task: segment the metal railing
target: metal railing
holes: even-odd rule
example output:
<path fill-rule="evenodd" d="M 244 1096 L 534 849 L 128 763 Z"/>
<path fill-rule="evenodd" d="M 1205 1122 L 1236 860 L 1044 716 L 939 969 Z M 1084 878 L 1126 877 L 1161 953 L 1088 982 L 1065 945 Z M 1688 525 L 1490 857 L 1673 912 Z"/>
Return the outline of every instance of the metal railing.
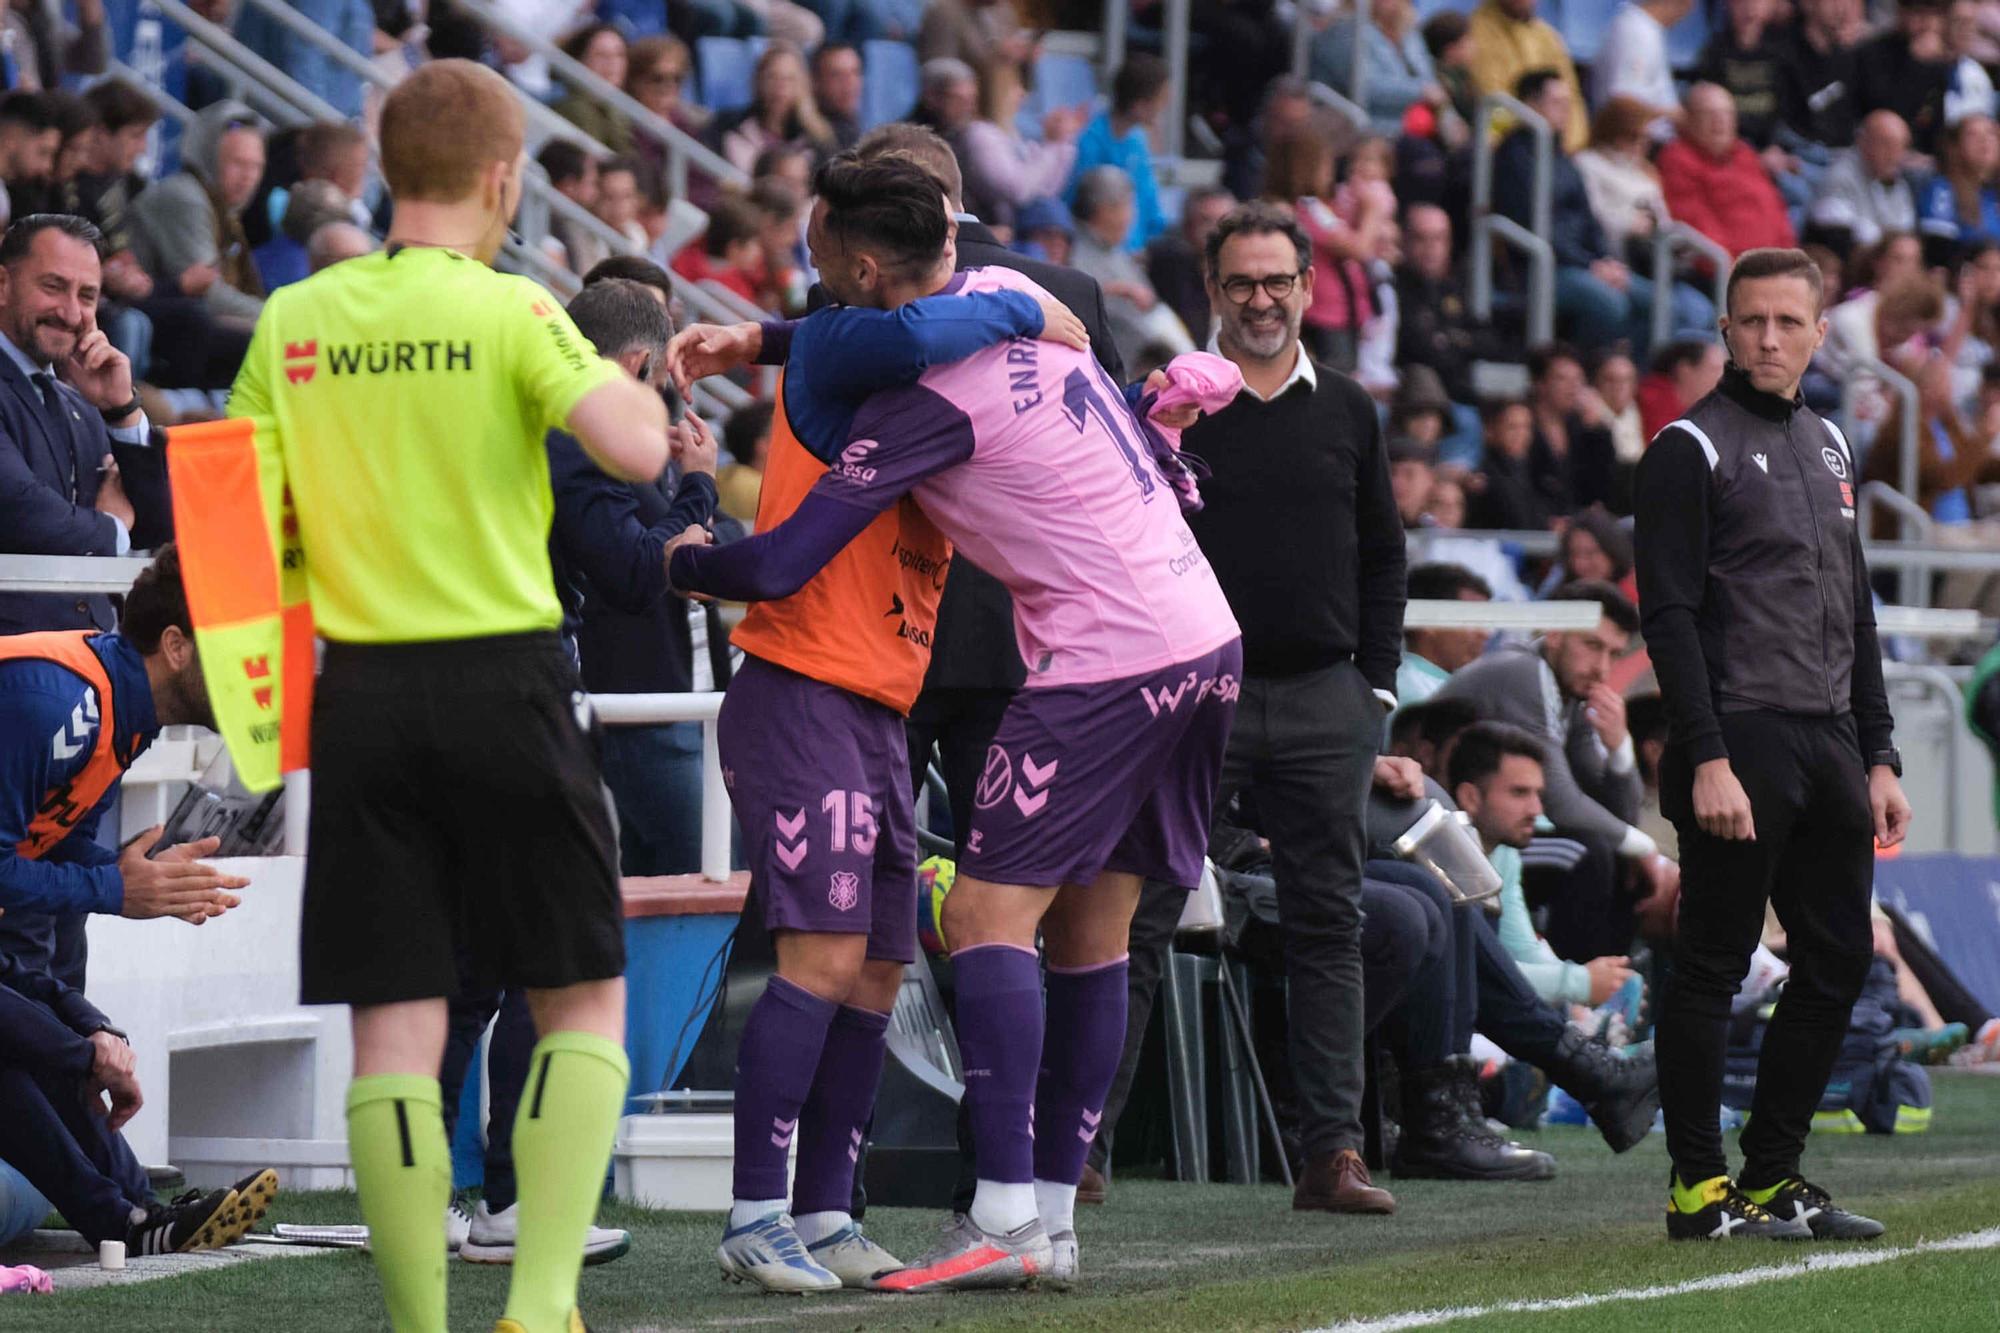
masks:
<path fill-rule="evenodd" d="M 1951 777 L 1946 785 L 1943 818 L 1946 849 L 1958 850 L 1961 827 L 1956 790 L 1961 760 L 1962 735 L 1967 727 L 1964 718 L 1965 702 L 1962 687 L 1949 674 L 1935 667 L 1892 662 L 1884 662 L 1884 675 L 1886 684 L 1907 683 L 1920 686 L 1924 692 L 1942 699 L 1949 721 L 1944 730 L 1945 763 L 1942 770 Z"/>
<path fill-rule="evenodd" d="M 185 28 L 191 39 L 225 60 L 253 86 L 262 88 L 269 98 L 288 107 L 277 119 L 285 125 L 344 119 L 337 110 L 177 0 L 155 0 L 165 15 Z M 522 218 L 544 228 L 548 217 L 558 217 L 600 239 L 612 253 L 637 254 L 641 251 L 622 234 L 552 187 L 540 169 L 532 167 L 523 175 Z M 248 0 L 371 85 L 386 92 L 396 80 L 278 0 Z M 577 278 L 531 242 L 510 236 L 501 251 L 517 267 L 566 298 L 577 290 Z M 744 313 L 670 271 L 669 277 L 676 294 L 697 317 L 735 323 Z M 751 402 L 751 395 L 726 380 L 704 384 L 702 395 L 710 412 L 720 415 Z M 600 151 L 609 151 L 532 98 L 523 100 L 531 120 L 539 116 L 552 117 L 561 131 Z"/>
<path fill-rule="evenodd" d="M 144 75 L 126 63 L 115 58 L 107 65 L 107 73 L 136 89 L 165 117 L 185 126 L 194 122 L 199 114 L 148 81 Z"/>
<path fill-rule="evenodd" d="M 1371 130 L 1371 122 L 1366 111 L 1357 98 L 1350 97 L 1321 82 L 1314 81 L 1307 84 L 1307 92 L 1313 101 L 1337 113 L 1358 131 L 1365 134 Z"/>
<path fill-rule="evenodd" d="M 210 22 L 178 0 L 153 0 L 155 7 L 185 31 L 189 39 L 207 51 L 214 60 L 239 78 L 245 101 L 262 102 L 257 108 L 288 127 L 317 119 L 346 120 L 339 111 L 236 40 L 228 30 Z"/>
<path fill-rule="evenodd" d="M 1864 536 L 1873 531 L 1874 509 L 1879 505 L 1894 511 L 1898 518 L 1898 533 L 1928 545 L 1934 529 L 1934 520 L 1916 501 L 1885 482 L 1871 481 L 1859 486 L 1856 507 L 1856 520 Z M 1900 599 L 1906 605 L 1917 605 L 1927 600 L 1935 566 L 1920 560 L 1912 560 L 1899 565 L 1898 586 Z"/>
<path fill-rule="evenodd" d="M 1169 79 L 1170 103 L 1161 134 L 1162 156 L 1177 160 L 1183 156 L 1185 146 L 1191 5 L 1190 0 L 1164 0 L 1162 11 Z M 1221 58 L 1219 54 L 1211 52 L 1212 58 Z"/>
<path fill-rule="evenodd" d="M 1674 278 L 1679 251 L 1689 250 L 1706 257 L 1714 267 L 1712 301 L 1717 312 L 1724 311 L 1727 280 L 1732 258 L 1726 249 L 1689 225 L 1661 220 L 1655 227 L 1652 245 L 1652 283 L 1651 337 L 1654 347 L 1663 346 L 1677 331 L 1672 328 Z"/>
<path fill-rule="evenodd" d="M 1527 340 L 1530 346 L 1546 343 L 1554 336 L 1555 257 L 1549 240 L 1554 143 L 1554 133 L 1546 121 L 1522 101 L 1496 91 L 1481 98 L 1473 131 L 1474 169 L 1471 234 L 1471 303 L 1474 317 L 1483 322 L 1491 319 L 1493 294 L 1494 236 L 1527 254 L 1530 266 L 1527 299 Z M 1507 112 L 1534 135 L 1534 177 L 1531 183 L 1531 227 L 1526 227 L 1492 210 L 1493 142 L 1492 127 L 1496 112 Z"/>
<path fill-rule="evenodd" d="M 719 758 L 717 719 L 724 695 L 719 692 L 675 694 L 592 694 L 591 705 L 606 726 L 654 725 L 695 720 L 702 724 L 702 774 L 700 872 L 709 881 L 722 882 L 730 878 L 731 806 Z"/>
<path fill-rule="evenodd" d="M 1897 487 L 1901 494 L 1914 502 L 1918 500 L 1919 452 L 1917 443 L 1920 420 L 1920 395 L 1913 381 L 1882 360 L 1871 357 L 1856 357 L 1849 366 L 1843 383 L 1840 414 L 1842 427 L 1850 443 L 1851 463 L 1858 464 L 1858 452 L 1851 446 L 1857 435 L 1854 425 L 1854 413 L 1858 398 L 1870 388 L 1867 378 L 1871 375 L 1893 390 L 1900 401 L 1900 463 Z M 1900 533 L 1907 538 L 1912 528 L 1907 511 L 1899 509 Z"/>
<path fill-rule="evenodd" d="M 720 184 L 740 187 L 749 185 L 748 176 L 724 158 L 584 66 L 554 44 L 500 12 L 490 0 L 457 0 L 457 8 L 476 17 L 488 29 L 508 36 L 546 59 L 552 70 L 574 88 L 588 94 L 627 119 L 638 130 L 661 145 L 667 156 L 668 182 L 676 197 L 685 197 L 690 166 L 699 170 Z M 275 4 L 280 0 L 250 0 L 261 6 Z"/>
<path fill-rule="evenodd" d="M 280 0 L 245 0 L 276 22 L 370 85 L 385 92 L 394 86 L 395 80 L 372 62 Z M 611 149 L 545 105 L 523 94 L 520 98 L 526 117 L 539 140 L 560 137 L 570 138 L 601 158 L 611 156 Z"/>

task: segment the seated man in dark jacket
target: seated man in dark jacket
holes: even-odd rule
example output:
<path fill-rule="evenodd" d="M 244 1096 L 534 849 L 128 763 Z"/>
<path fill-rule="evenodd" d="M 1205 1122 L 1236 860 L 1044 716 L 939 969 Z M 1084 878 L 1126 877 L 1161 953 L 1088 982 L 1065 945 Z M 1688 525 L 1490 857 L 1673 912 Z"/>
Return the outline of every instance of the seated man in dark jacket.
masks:
<path fill-rule="evenodd" d="M 1651 281 L 1634 273 L 1615 257 L 1590 203 L 1582 176 L 1563 148 L 1559 132 L 1553 145 L 1548 239 L 1554 251 L 1556 311 L 1575 343 L 1589 347 L 1607 346 L 1623 338 L 1640 356 L 1648 346 L 1654 290 Z M 1535 135 L 1524 126 L 1511 133 L 1496 149 L 1493 165 L 1493 209 L 1526 229 L 1534 230 Z M 1553 69 L 1537 69 L 1520 76 L 1515 95 L 1551 126 L 1567 125 L 1573 97 L 1568 83 Z M 1677 284 L 1666 297 L 1674 301 L 1674 330 L 1712 328 L 1715 313 L 1706 298 Z"/>
<path fill-rule="evenodd" d="M 188 1192 L 167 1205 L 154 1200 L 147 1174 L 118 1132 L 143 1105 L 133 1055 L 123 1035 L 81 994 L 46 974 L 26 969 L 0 954 L 0 1163 L 11 1167 L 45 1197 L 90 1244 L 119 1240 L 135 1257 L 217 1248 L 238 1239 L 264 1214 L 277 1190 L 277 1173 L 267 1169 L 249 1175 L 234 1188 Z"/>

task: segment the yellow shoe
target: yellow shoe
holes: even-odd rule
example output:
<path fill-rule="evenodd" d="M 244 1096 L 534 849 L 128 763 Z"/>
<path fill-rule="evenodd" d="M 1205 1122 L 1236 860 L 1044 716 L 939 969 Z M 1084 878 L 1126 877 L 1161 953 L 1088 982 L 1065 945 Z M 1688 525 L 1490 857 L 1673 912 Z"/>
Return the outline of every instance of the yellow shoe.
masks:
<path fill-rule="evenodd" d="M 528 1333 L 524 1326 L 514 1320 L 502 1317 L 495 1325 L 494 1333 Z M 567 1328 L 567 1333 L 589 1333 L 578 1311 L 572 1310 Z"/>
<path fill-rule="evenodd" d="M 275 1170 L 264 1168 L 250 1174 L 234 1185 L 234 1209 L 227 1243 L 233 1243 L 249 1232 L 255 1223 L 264 1217 L 279 1193 L 279 1176 Z"/>

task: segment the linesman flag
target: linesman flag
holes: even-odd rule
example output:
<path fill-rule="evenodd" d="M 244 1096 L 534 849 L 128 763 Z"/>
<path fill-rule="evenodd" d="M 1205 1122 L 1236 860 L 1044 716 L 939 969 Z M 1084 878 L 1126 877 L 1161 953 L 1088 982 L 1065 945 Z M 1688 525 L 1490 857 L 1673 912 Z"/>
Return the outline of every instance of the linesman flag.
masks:
<path fill-rule="evenodd" d="M 170 428 L 168 457 L 176 533 L 195 636 L 216 720 L 239 778 L 253 792 L 278 787 L 283 773 L 306 767 L 315 659 L 314 635 L 302 548 L 274 422 L 234 418 Z"/>

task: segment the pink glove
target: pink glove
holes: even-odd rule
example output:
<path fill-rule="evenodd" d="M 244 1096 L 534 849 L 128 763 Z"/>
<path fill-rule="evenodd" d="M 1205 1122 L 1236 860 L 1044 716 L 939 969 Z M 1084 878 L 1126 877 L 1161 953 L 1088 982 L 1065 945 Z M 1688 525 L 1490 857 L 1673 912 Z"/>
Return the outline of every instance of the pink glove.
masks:
<path fill-rule="evenodd" d="M 1165 369 L 1168 386 L 1140 403 L 1142 420 L 1153 461 L 1175 493 L 1183 512 L 1196 512 L 1203 506 L 1197 483 L 1209 474 L 1206 466 L 1198 457 L 1180 454 L 1180 430 L 1159 423 L 1158 412 L 1194 405 L 1205 413 L 1215 411 L 1233 401 L 1243 384 L 1240 369 L 1230 360 L 1202 351 L 1177 356 Z"/>
<path fill-rule="evenodd" d="M 52 1281 L 48 1273 L 34 1266 L 22 1265 L 14 1267 L 0 1266 L 0 1294 L 13 1293 L 52 1294 L 53 1288 Z"/>
<path fill-rule="evenodd" d="M 1157 419 L 1161 412 L 1192 405 L 1199 407 L 1204 413 L 1213 413 L 1233 401 L 1244 385 L 1241 371 L 1235 363 L 1221 356 L 1205 352 L 1190 352 L 1177 357 L 1164 369 L 1170 383 L 1155 397 L 1149 412 L 1149 423 L 1178 451 L 1181 431 L 1162 425 Z"/>

